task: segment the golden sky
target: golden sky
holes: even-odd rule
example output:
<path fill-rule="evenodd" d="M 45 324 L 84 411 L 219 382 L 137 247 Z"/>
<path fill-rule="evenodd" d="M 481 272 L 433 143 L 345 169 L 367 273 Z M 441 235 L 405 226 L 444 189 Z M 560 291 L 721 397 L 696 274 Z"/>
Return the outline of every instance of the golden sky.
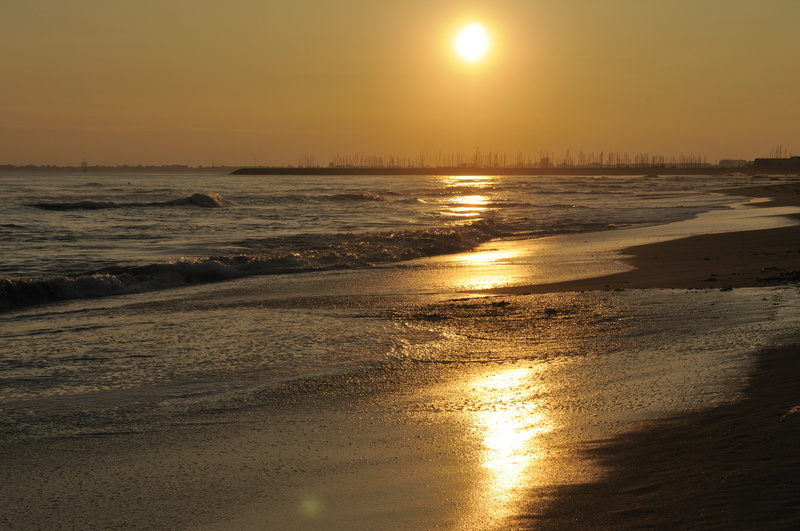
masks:
<path fill-rule="evenodd" d="M 270 165 L 296 164 L 301 153 L 325 165 L 335 154 L 402 155 L 498 151 L 531 155 L 610 151 L 672 155 L 701 153 L 709 159 L 766 157 L 776 145 L 800 155 L 800 71 L 798 67 L 800 0 L 527 0 L 459 1 L 409 0 L 69 0 L 0 0 L 0 164 L 111 164 Z M 467 64 L 454 53 L 451 42 L 459 28 L 472 21 L 482 22 L 492 39 L 489 54 L 481 61 Z"/>

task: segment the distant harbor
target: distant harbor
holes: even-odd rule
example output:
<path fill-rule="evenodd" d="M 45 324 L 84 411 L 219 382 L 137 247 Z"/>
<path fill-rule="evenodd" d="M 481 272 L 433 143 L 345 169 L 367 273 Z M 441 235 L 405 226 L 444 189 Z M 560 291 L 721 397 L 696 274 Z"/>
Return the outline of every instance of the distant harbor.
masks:
<path fill-rule="evenodd" d="M 768 175 L 800 172 L 800 166 L 760 165 L 751 164 L 743 167 L 700 166 L 696 167 L 653 166 L 641 167 L 476 167 L 472 166 L 448 167 L 271 167 L 243 167 L 230 173 L 236 175 L 445 175 L 458 176 L 481 175 L 726 175 L 735 173 L 749 175 Z"/>
<path fill-rule="evenodd" d="M 500 152 L 482 152 L 478 149 L 472 154 L 459 153 L 432 157 L 422 153 L 414 157 L 400 157 L 393 155 L 374 156 L 361 154 L 337 155 L 326 164 L 319 164 L 313 155 L 300 155 L 297 165 L 271 166 L 254 166 L 243 167 L 232 172 L 237 175 L 450 175 L 454 176 L 487 175 L 572 175 L 580 176 L 601 175 L 727 175 L 731 174 L 754 175 L 760 174 L 775 175 L 800 172 L 800 157 L 786 156 L 782 145 L 771 151 L 771 158 L 757 158 L 752 161 L 740 159 L 721 159 L 711 164 L 703 154 L 683 154 L 671 157 L 646 153 L 634 154 L 615 152 L 587 153 L 583 151 L 573 154 L 568 150 L 562 157 L 543 150 L 538 156 L 511 155 Z"/>

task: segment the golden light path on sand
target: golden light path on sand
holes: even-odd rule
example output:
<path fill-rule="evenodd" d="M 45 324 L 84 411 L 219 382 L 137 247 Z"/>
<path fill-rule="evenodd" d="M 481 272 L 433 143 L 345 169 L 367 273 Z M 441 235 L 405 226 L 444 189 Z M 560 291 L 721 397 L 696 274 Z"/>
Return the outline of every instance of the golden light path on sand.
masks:
<path fill-rule="evenodd" d="M 480 479 L 474 496 L 476 510 L 467 515 L 459 529 L 501 529 L 509 517 L 517 513 L 531 486 L 551 483 L 555 465 L 544 457 L 548 451 L 542 444 L 539 437 L 555 429 L 557 423 L 552 416 L 553 405 L 539 402 L 553 392 L 549 366 L 542 363 L 525 363 L 499 366 L 480 371 L 473 378 L 450 390 L 453 395 L 462 395 L 470 406 L 469 422 L 477 436 L 476 454 Z M 478 290 L 513 284 L 524 274 L 530 274 L 531 264 L 525 264 L 523 273 L 515 262 L 524 254 L 532 252 L 530 246 L 524 250 L 512 245 L 488 248 L 449 257 L 449 282 L 465 289 Z M 458 196 L 454 202 L 472 205 L 473 209 L 488 198 L 480 195 Z M 469 186 L 473 188 L 488 186 L 489 180 L 469 178 Z M 514 348 L 511 344 L 501 348 Z"/>
<path fill-rule="evenodd" d="M 474 415 L 475 425 L 481 434 L 483 449 L 481 459 L 487 475 L 483 488 L 484 514 L 490 515 L 493 520 L 500 521 L 514 513 L 522 495 L 521 490 L 530 480 L 533 468 L 542 455 L 537 448 L 536 437 L 552 429 L 552 422 L 539 408 L 538 404 L 531 400 L 531 395 L 538 391 L 537 376 L 539 369 L 535 367 L 520 367 L 488 374 L 474 381 L 470 392 L 482 406 Z"/>
<path fill-rule="evenodd" d="M 512 248 L 503 249 L 490 249 L 469 254 L 455 255 L 451 258 L 455 267 L 450 279 L 452 283 L 460 286 L 465 290 L 485 290 L 507 285 L 516 281 L 518 276 L 523 274 L 508 264 L 521 254 L 520 250 Z"/>

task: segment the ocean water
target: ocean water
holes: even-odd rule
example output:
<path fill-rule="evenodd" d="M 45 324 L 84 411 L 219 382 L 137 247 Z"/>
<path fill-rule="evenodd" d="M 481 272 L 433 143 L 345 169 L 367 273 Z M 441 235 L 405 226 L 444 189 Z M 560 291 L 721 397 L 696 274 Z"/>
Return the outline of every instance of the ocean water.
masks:
<path fill-rule="evenodd" d="M 238 176 L 207 173 L 113 173 L 0 172 L 0 190 L 4 199 L 0 236 L 0 437 L 21 437 L 112 432 L 148 415 L 191 414 L 194 408 L 251 403 L 258 390 L 288 379 L 307 378 L 367 367 L 437 362 L 472 362 L 489 351 L 493 360 L 549 359 L 598 353 L 637 352 L 643 360 L 663 350 L 664 333 L 679 334 L 682 353 L 697 351 L 718 353 L 704 362 L 713 369 L 721 358 L 744 371 L 746 353 L 775 342 L 796 327 L 796 289 L 737 290 L 739 294 L 654 292 L 485 299 L 468 290 L 535 281 L 534 274 L 574 277 L 625 268 L 613 260 L 613 249 L 595 247 L 593 252 L 542 253 L 572 240 L 615 241 L 644 227 L 679 226 L 680 222 L 729 213 L 733 197 L 707 193 L 716 188 L 760 184 L 747 176 L 473 176 Z M 520 329 L 478 340 L 464 330 L 482 329 L 495 318 L 520 320 L 541 325 L 520 344 Z M 461 298 L 476 299 L 477 315 L 495 316 L 487 322 L 463 314 Z M 553 315 L 582 316 L 567 329 L 553 328 Z M 709 325 L 728 331 L 724 340 L 710 338 Z M 704 390 L 707 399 L 723 392 Z M 616 326 L 634 320 L 636 327 Z"/>
<path fill-rule="evenodd" d="M 0 308 L 12 308 L 45 301 L 141 292 L 254 275 L 362 268 L 419 257 L 466 251 L 494 237 L 514 235 L 528 237 L 677 221 L 730 201 L 697 192 L 714 187 L 743 184 L 746 178 L 670 177 L 425 177 L 395 176 L 314 177 L 245 176 L 180 173 L 152 174 L 36 173 L 0 174 L 0 191 L 4 200 L 0 237 L 0 279 Z"/>

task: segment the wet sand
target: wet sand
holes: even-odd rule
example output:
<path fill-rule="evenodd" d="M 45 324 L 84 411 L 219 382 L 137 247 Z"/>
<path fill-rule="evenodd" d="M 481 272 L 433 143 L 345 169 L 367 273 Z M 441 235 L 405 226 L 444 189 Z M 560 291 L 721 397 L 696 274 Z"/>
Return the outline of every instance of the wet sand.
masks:
<path fill-rule="evenodd" d="M 800 388 L 795 384 L 800 364 L 800 348 L 764 351 L 741 400 L 667 419 L 634 423 L 642 429 L 590 444 L 574 440 L 547 446 L 546 428 L 538 429 L 523 408 L 510 417 L 485 417 L 485 426 L 521 421 L 530 436 L 543 438 L 542 456 L 506 455 L 514 466 L 519 459 L 552 475 L 538 484 L 508 486 L 509 478 L 498 474 L 494 491 L 488 486 L 477 413 L 501 411 L 514 398 L 495 393 L 498 403 L 466 400 L 475 383 L 538 370 L 535 361 L 506 365 L 484 358 L 469 364 L 421 364 L 413 370 L 364 371 L 315 381 L 293 382 L 266 391 L 252 407 L 169 416 L 131 426 L 130 432 L 0 444 L 0 527 L 15 529 L 67 528 L 274 529 L 508 529 L 632 529 L 636 528 L 785 529 L 800 526 L 800 459 L 796 450 L 800 430 Z M 628 249 L 637 270 L 604 278 L 507 290 L 518 294 L 662 287 L 688 289 L 771 285 L 793 281 L 800 261 L 800 228 L 791 228 L 697 237 Z M 495 333 L 528 334 L 508 318 L 528 297 L 514 296 L 481 305 Z M 730 193 L 776 195 L 787 204 L 798 204 L 797 188 L 765 188 Z M 564 386 L 552 399 L 557 406 L 576 394 L 591 403 L 592 386 L 582 390 Z M 559 406 L 571 422 L 596 422 L 588 408 Z M 552 302 L 540 321 L 566 327 L 577 321 L 564 320 Z M 552 382 L 570 382 L 555 371 Z M 512 492 L 515 503 L 497 497 Z M 435 320 L 434 313 L 417 318 Z"/>
<path fill-rule="evenodd" d="M 424 528 L 455 521 L 469 509 L 462 499 L 432 506 L 430 500 L 447 500 L 448 492 L 468 490 L 474 478 L 460 463 L 465 449 L 456 443 L 463 435 L 411 423 L 389 398 L 401 383 L 383 374 L 358 374 L 316 382 L 293 382 L 265 394 L 257 408 L 192 415 L 190 421 L 177 414 L 172 422 L 132 426 L 130 432 L 43 440 L 1 445 L 0 527 L 4 529 L 299 529 L 403 529 L 413 516 L 413 528 Z"/>
<path fill-rule="evenodd" d="M 597 482 L 530 493 L 530 500 L 550 499 L 552 503 L 541 512 L 538 502 L 516 518 L 513 527 L 549 530 L 597 529 L 709 529 L 732 530 L 798 529 L 800 524 L 800 424 L 800 346 L 762 352 L 743 399 L 733 403 L 660 421 L 647 429 L 620 436 L 585 449 L 586 457 L 599 461 L 607 473 Z"/>
<path fill-rule="evenodd" d="M 636 269 L 603 277 L 548 284 L 543 284 L 494 289 L 490 292 L 518 294 L 600 290 L 665 288 L 685 289 L 732 288 L 773 286 L 800 280 L 800 225 L 784 228 L 703 235 L 622 249 L 622 254 L 629 257 L 622 260 Z M 800 206 L 800 185 L 794 184 L 722 190 L 718 192 L 753 197 L 771 197 L 773 201 L 763 203 L 759 206 Z"/>

